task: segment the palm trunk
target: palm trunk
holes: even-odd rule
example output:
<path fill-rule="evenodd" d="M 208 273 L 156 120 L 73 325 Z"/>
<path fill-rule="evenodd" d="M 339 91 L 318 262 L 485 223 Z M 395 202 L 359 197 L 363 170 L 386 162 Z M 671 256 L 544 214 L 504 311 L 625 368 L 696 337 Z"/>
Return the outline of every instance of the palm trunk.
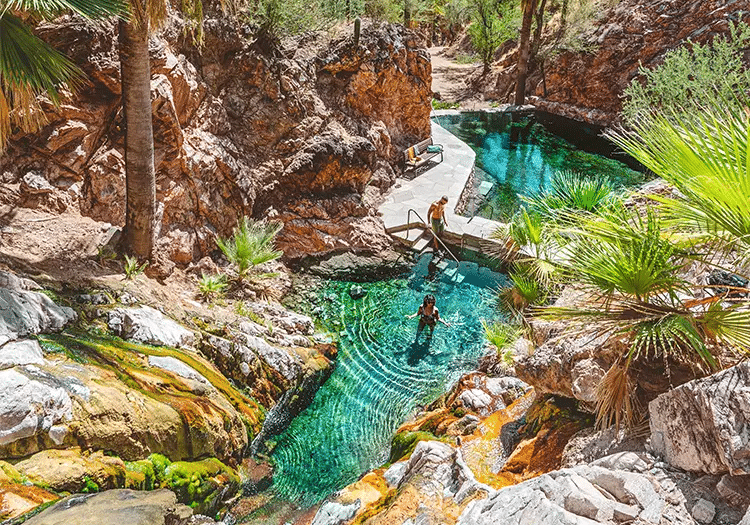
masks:
<path fill-rule="evenodd" d="M 524 0 L 523 5 L 523 19 L 519 42 L 519 53 L 516 91 L 514 104 L 519 107 L 525 103 L 526 80 L 530 58 L 530 36 L 533 17 L 536 7 L 536 0 Z"/>
<path fill-rule="evenodd" d="M 151 78 L 148 48 L 148 21 L 137 23 L 120 21 L 119 29 L 123 111 L 125 119 L 126 212 L 126 222 L 124 234 L 124 248 L 141 259 L 150 259 L 153 251 L 155 228 L 155 184 L 154 151 L 150 84 Z"/>

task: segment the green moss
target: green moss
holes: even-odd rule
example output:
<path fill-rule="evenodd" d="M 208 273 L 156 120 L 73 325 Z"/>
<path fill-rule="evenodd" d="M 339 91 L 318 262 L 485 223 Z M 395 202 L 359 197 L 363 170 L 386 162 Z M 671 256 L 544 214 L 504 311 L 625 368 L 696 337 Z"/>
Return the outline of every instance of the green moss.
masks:
<path fill-rule="evenodd" d="M 158 463 L 150 458 L 157 456 L 164 459 L 168 464 L 168 460 L 162 456 L 155 454 L 144 460 L 130 462 L 126 462 L 126 487 L 141 490 L 152 490 L 157 487 L 157 480 L 155 463 Z"/>
<path fill-rule="evenodd" d="M 395 435 L 392 441 L 390 456 L 388 462 L 393 463 L 410 454 L 413 452 L 418 442 L 423 441 L 449 441 L 445 438 L 436 436 L 430 432 L 424 431 L 405 431 Z"/>
<path fill-rule="evenodd" d="M 175 462 L 167 466 L 164 472 L 164 481 L 163 486 L 175 492 L 179 501 L 188 505 L 199 513 L 212 513 L 217 511 L 221 505 L 221 497 L 227 487 L 234 493 L 239 487 L 239 478 L 235 472 L 215 458 L 210 458 L 201 461 L 193 462 Z"/>
<path fill-rule="evenodd" d="M 23 483 L 23 477 L 14 466 L 4 461 L 0 461 L 0 471 L 5 475 L 0 477 L 6 477 L 13 483 Z"/>
<path fill-rule="evenodd" d="M 106 336 L 94 331 L 93 333 L 75 332 L 40 336 L 39 340 L 47 344 L 63 348 L 67 356 L 79 362 L 93 363 L 98 366 L 113 371 L 124 384 L 131 388 L 172 406 L 181 413 L 186 404 L 180 402 L 179 397 L 194 399 L 196 396 L 186 389 L 182 382 L 173 378 L 169 373 L 148 367 L 149 374 L 158 375 L 167 383 L 171 383 L 173 388 L 168 394 L 161 391 L 155 392 L 150 384 L 144 383 L 142 377 L 135 371 L 147 369 L 143 363 L 142 355 L 165 356 L 174 357 L 196 370 L 221 392 L 240 413 L 255 434 L 260 431 L 264 417 L 263 410 L 258 402 L 237 389 L 222 375 L 196 355 L 168 347 L 156 347 L 131 343 L 116 337 Z"/>
<path fill-rule="evenodd" d="M 98 484 L 88 476 L 84 476 L 84 484 L 80 491 L 81 493 L 88 494 L 95 493 L 99 492 L 100 488 Z"/>

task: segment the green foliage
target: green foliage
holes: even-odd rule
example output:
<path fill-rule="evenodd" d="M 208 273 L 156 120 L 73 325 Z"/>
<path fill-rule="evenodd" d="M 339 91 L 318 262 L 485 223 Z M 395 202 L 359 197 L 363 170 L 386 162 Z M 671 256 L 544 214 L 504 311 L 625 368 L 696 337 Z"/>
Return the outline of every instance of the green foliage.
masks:
<path fill-rule="evenodd" d="M 488 69 L 495 52 L 501 44 L 516 37 L 520 28 L 521 14 L 517 3 L 511 1 L 477 0 L 470 0 L 469 4 L 472 22 L 468 29 L 474 47 L 477 51 L 486 69 Z"/>
<path fill-rule="evenodd" d="M 657 215 L 650 210 L 646 218 L 621 209 L 594 223 L 590 222 L 576 234 L 574 254 L 567 268 L 573 272 L 577 282 L 590 285 L 609 297 L 616 293 L 629 297 L 640 302 L 647 301 L 656 294 L 663 294 L 672 297 L 683 288 L 678 272 L 682 265 L 677 261 L 675 246 L 661 235 L 661 224 Z"/>
<path fill-rule="evenodd" d="M 73 12 L 87 19 L 103 18 L 124 13 L 126 4 L 118 0 L 95 0 L 91 1 L 71 0 L 12 0 L 3 3 L 0 13 L 0 154 L 4 149 L 13 126 L 19 126 L 25 133 L 39 130 L 46 122 L 37 97 L 44 94 L 55 104 L 59 104 L 58 90 L 62 86 L 76 87 L 83 82 L 84 75 L 73 63 L 34 34 L 25 22 L 31 20 L 50 20 L 67 12 Z"/>
<path fill-rule="evenodd" d="M 445 441 L 444 438 L 437 437 L 430 432 L 420 430 L 418 431 L 408 431 L 397 433 L 394 437 L 391 444 L 391 450 L 389 459 L 389 463 L 397 462 L 402 458 L 412 453 L 417 445 L 420 441 Z"/>
<path fill-rule="evenodd" d="M 221 274 L 217 275 L 210 275 L 202 274 L 198 284 L 199 291 L 204 300 L 209 301 L 217 297 L 219 297 L 224 293 L 228 286 L 226 275 Z"/>
<path fill-rule="evenodd" d="M 234 265 L 240 279 L 244 279 L 252 268 L 258 265 L 278 259 L 283 253 L 274 249 L 274 238 L 284 225 L 279 222 L 254 221 L 243 216 L 230 239 L 217 239 L 217 244 L 229 261 Z"/>
<path fill-rule="evenodd" d="M 619 208 L 581 219 L 578 226 L 563 231 L 570 242 L 571 256 L 560 261 L 567 279 L 583 292 L 576 304 L 563 307 L 547 307 L 538 311 L 541 317 L 551 319 L 567 319 L 581 326 L 586 332 L 605 337 L 604 346 L 613 348 L 621 355 L 604 377 L 597 390 L 597 422 L 599 426 L 620 425 L 633 426 L 640 420 L 642 410 L 636 396 L 638 370 L 642 370 L 646 363 L 663 362 L 669 378 L 670 363 L 684 364 L 698 371 L 707 372 L 716 368 L 717 362 L 713 354 L 719 343 L 735 349 L 750 349 L 750 312 L 747 304 L 730 302 L 726 296 L 693 301 L 691 292 L 702 288 L 687 281 L 682 270 L 688 254 L 675 245 L 663 229 L 660 217 L 651 209 L 644 216 L 631 209 Z"/>
<path fill-rule="evenodd" d="M 520 268 L 514 271 L 510 271 L 508 275 L 512 283 L 511 288 L 501 291 L 501 301 L 511 312 L 522 313 L 530 306 L 541 304 L 546 299 L 547 291 L 540 281 L 530 274 L 529 270 Z"/>
<path fill-rule="evenodd" d="M 483 321 L 482 324 L 487 340 L 496 348 L 498 355 L 506 355 L 509 347 L 517 340 L 520 335 L 520 330 L 515 326 L 506 323 L 498 322 L 489 325 Z M 512 350 L 510 354 L 512 360 Z"/>
<path fill-rule="evenodd" d="M 432 99 L 432 108 L 435 110 L 454 109 L 458 109 L 460 105 L 458 102 L 438 101 L 440 100 Z"/>
<path fill-rule="evenodd" d="M 134 279 L 143 272 L 148 265 L 148 261 L 146 261 L 140 266 L 137 257 L 132 257 L 128 255 L 125 255 L 124 271 L 127 279 Z"/>
<path fill-rule="evenodd" d="M 98 484 L 88 476 L 85 476 L 83 482 L 83 486 L 80 490 L 81 493 L 86 494 L 90 494 L 99 492 L 100 488 Z"/>
<path fill-rule="evenodd" d="M 480 61 L 482 59 L 474 54 L 463 54 L 459 53 L 461 54 L 457 54 L 454 61 L 458 64 L 473 64 Z"/>
<path fill-rule="evenodd" d="M 601 208 L 610 204 L 613 198 L 614 189 L 611 183 L 603 176 L 588 177 L 571 171 L 563 171 L 554 173 L 549 190 L 532 197 L 522 197 L 523 201 L 527 203 L 532 211 L 542 217 L 553 219 L 558 217 L 561 213 L 566 214 L 572 211 L 594 212 Z"/>
<path fill-rule="evenodd" d="M 717 259 L 730 259 L 741 273 L 750 253 L 750 157 L 750 119 L 743 108 L 748 103 L 744 98 L 730 103 L 719 100 L 704 106 L 704 111 L 689 118 L 670 118 L 666 116 L 656 116 L 635 125 L 633 132 L 611 132 L 610 137 L 629 154 L 679 190 L 679 196 L 654 197 L 666 219 L 665 224 L 674 236 L 694 244 L 710 243 L 710 250 L 706 255 L 713 254 Z"/>
<path fill-rule="evenodd" d="M 640 67 L 640 77 L 635 78 L 625 92 L 626 99 L 623 104 L 623 117 L 628 125 L 635 125 L 640 119 L 649 118 L 655 109 L 662 115 L 699 113 L 705 103 L 716 99 L 728 101 L 734 100 L 737 94 L 746 93 L 750 90 L 750 71 L 744 66 L 743 55 L 750 43 L 750 26 L 744 23 L 730 24 L 730 36 L 717 36 L 709 45 L 691 42 L 687 45 L 668 52 L 662 64 L 652 70 Z"/>

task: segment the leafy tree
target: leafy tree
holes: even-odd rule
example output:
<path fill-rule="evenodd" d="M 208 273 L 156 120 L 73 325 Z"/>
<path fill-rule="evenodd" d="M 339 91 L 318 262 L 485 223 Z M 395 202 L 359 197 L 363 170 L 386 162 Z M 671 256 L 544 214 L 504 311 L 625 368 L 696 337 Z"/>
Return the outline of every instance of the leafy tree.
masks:
<path fill-rule="evenodd" d="M 73 12 L 90 19 L 103 18 L 122 13 L 125 6 L 120 0 L 8 0 L 1 5 L 0 16 L 0 154 L 4 149 L 13 126 L 18 126 L 25 132 L 35 132 L 46 122 L 37 97 L 44 94 L 55 104 L 59 104 L 59 89 L 65 85 L 74 88 L 83 80 L 83 73 L 63 55 L 34 35 L 28 24 L 38 20 L 50 20 L 66 12 Z"/>
<path fill-rule="evenodd" d="M 471 14 L 471 23 L 469 30 L 474 47 L 478 52 L 482 60 L 485 74 L 489 70 L 494 54 L 498 47 L 506 41 L 512 39 L 519 29 L 519 13 L 514 1 L 478 0 L 471 0 L 469 6 Z"/>

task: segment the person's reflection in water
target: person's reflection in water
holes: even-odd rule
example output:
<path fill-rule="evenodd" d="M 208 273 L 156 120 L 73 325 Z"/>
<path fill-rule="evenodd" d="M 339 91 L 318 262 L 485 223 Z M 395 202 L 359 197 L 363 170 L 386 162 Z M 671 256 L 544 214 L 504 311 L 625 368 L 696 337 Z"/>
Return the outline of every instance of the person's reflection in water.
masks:
<path fill-rule="evenodd" d="M 416 367 L 419 363 L 419 362 L 428 356 L 431 342 L 431 338 L 427 338 L 420 342 L 416 340 L 408 347 L 407 354 L 407 358 L 406 362 L 409 367 Z"/>

